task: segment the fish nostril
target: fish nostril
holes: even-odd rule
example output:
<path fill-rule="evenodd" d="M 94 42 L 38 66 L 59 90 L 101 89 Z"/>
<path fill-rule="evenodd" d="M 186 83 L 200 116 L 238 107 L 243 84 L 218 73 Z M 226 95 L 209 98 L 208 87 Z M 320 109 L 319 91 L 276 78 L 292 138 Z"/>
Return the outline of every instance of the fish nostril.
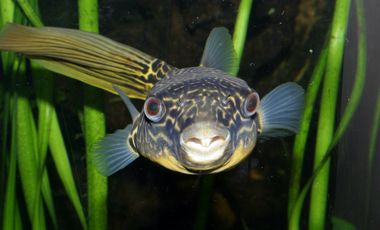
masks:
<path fill-rule="evenodd" d="M 185 142 L 189 143 L 190 142 L 198 144 L 202 144 L 202 143 L 200 139 L 195 137 L 192 137 L 190 138 Z"/>
<path fill-rule="evenodd" d="M 219 136 L 215 136 L 213 137 L 211 142 L 219 141 L 223 141 L 226 139 L 224 137 L 217 135 Z"/>

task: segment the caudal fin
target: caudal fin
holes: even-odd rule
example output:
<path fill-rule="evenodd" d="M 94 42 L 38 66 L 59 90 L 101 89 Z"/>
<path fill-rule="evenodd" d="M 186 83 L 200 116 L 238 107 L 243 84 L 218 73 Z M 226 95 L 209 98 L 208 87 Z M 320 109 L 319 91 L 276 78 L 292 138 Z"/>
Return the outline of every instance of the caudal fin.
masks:
<path fill-rule="evenodd" d="M 304 106 L 304 89 L 297 84 L 292 82 L 288 82 L 281 85 L 277 87 L 262 98 L 258 113 L 260 133 L 260 137 L 268 138 L 272 137 L 276 137 L 287 136 L 298 132 L 299 125 Z"/>

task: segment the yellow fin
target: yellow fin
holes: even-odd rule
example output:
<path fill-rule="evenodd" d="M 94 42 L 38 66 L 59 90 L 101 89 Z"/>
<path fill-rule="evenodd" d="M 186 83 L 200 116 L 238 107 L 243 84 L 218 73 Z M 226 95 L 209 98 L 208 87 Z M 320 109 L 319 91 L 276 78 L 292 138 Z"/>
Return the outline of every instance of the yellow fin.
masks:
<path fill-rule="evenodd" d="M 134 48 L 122 44 L 97 34 L 71 29 L 48 27 L 35 28 L 14 24 L 8 24 L 0 34 L 0 50 L 11 51 L 24 54 L 38 61 L 41 65 L 50 70 L 81 81 L 87 84 L 103 89 L 112 93 L 117 94 L 111 84 L 119 86 L 129 97 L 144 99 L 147 93 L 157 81 L 164 77 L 173 67 L 169 66 L 165 62 L 150 56 Z"/>

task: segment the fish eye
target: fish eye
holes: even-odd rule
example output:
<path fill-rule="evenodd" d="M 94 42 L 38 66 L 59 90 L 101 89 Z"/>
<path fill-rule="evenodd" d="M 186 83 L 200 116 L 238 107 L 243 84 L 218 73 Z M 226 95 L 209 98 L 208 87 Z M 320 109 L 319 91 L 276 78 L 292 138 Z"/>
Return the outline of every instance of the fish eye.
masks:
<path fill-rule="evenodd" d="M 255 92 L 251 92 L 246 98 L 243 104 L 243 114 L 245 117 L 249 117 L 254 115 L 256 113 L 260 103 L 259 95 Z"/>
<path fill-rule="evenodd" d="M 144 113 L 146 117 L 150 120 L 154 122 L 158 122 L 162 117 L 164 113 L 164 105 L 161 101 L 161 100 L 155 97 L 150 97 L 145 101 L 144 106 Z"/>

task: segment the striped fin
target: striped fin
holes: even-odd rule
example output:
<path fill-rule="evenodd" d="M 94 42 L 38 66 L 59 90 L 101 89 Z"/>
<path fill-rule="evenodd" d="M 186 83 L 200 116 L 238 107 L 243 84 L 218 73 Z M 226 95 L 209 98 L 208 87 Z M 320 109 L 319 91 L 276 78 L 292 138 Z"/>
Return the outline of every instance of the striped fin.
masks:
<path fill-rule="evenodd" d="M 48 69 L 110 92 L 116 94 L 112 84 L 119 86 L 130 98 L 136 98 L 145 99 L 147 93 L 157 81 L 164 77 L 172 68 L 163 61 L 152 57 L 138 50 L 114 41 L 103 36 L 96 34 L 72 29 L 68 29 L 48 27 L 36 28 L 13 24 L 8 24 L 0 34 L 0 50 L 18 52 L 27 55 L 38 62 L 43 66 Z"/>

